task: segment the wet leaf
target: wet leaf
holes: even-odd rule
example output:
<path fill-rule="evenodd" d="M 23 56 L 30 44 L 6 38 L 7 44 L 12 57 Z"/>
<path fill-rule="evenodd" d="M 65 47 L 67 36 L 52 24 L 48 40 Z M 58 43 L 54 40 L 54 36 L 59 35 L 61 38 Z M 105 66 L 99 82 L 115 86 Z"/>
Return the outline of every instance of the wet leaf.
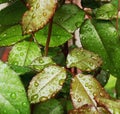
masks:
<path fill-rule="evenodd" d="M 65 4 L 57 10 L 54 17 L 54 22 L 61 26 L 67 31 L 71 33 L 73 33 L 76 29 L 80 27 L 84 20 L 84 18 L 85 14 L 83 10 L 82 10 L 78 7 L 76 5 L 70 4 Z"/>
<path fill-rule="evenodd" d="M 55 47 L 59 46 L 63 44 L 71 38 L 72 38 L 72 35 L 65 30 L 61 27 L 56 24 L 53 24 L 52 27 L 52 31 L 51 38 L 50 42 L 49 47 Z M 46 26 L 41 30 L 39 31 L 35 34 L 35 39 L 36 39 L 38 43 L 44 46 L 46 45 L 47 38 L 48 36 L 48 32 L 49 26 L 48 25 Z"/>
<path fill-rule="evenodd" d="M 86 104 L 91 105 L 97 106 L 96 101 L 95 103 L 94 97 L 96 97 L 96 96 L 108 98 L 109 96 L 102 87 L 96 79 L 94 79 L 91 75 L 87 75 L 80 74 L 76 75 L 73 79 L 71 84 L 71 88 L 70 92 L 73 104 L 75 108 L 78 108 Z"/>
<path fill-rule="evenodd" d="M 10 52 L 8 60 L 8 63 L 13 65 L 20 66 L 26 66 L 30 65 L 32 61 L 38 57 L 42 56 L 41 55 L 41 52 L 38 46 L 33 42 L 32 42 L 25 41 L 21 42 L 13 46 L 12 50 Z"/>
<path fill-rule="evenodd" d="M 45 101 L 47 102 L 40 103 L 36 105 L 35 106 L 33 114 L 63 114 L 63 108 L 61 104 L 58 100 L 54 99 L 50 99 L 50 100 Z"/>
<path fill-rule="evenodd" d="M 25 90 L 20 80 L 20 79 L 16 73 L 7 66 L 7 64 L 4 64 L 4 63 L 0 61 L 0 100 L 1 98 L 0 103 L 0 114 L 30 114 L 30 109 L 28 100 L 26 94 Z"/>
<path fill-rule="evenodd" d="M 88 71 L 89 72 L 96 69 L 96 68 L 101 66 L 102 60 L 101 59 L 98 55 L 93 53 L 94 52 L 90 52 L 81 48 L 77 48 L 73 49 L 68 55 L 67 58 L 67 66 L 68 68 L 75 67 L 79 68 L 81 71 Z"/>
<path fill-rule="evenodd" d="M 109 3 L 107 4 L 102 5 L 100 8 L 99 7 L 95 13 L 95 15 L 96 19 L 109 20 L 110 20 L 117 17 L 117 8 L 112 5 L 112 4 Z"/>
<path fill-rule="evenodd" d="M 30 65 L 31 68 L 39 72 L 45 68 L 46 67 L 52 64 L 55 64 L 50 57 L 38 57 L 40 58 L 36 58 Z"/>
<path fill-rule="evenodd" d="M 119 114 L 120 112 L 120 101 L 116 101 L 104 98 L 100 97 L 95 98 L 96 102 L 97 100 L 98 105 L 102 106 L 109 110 L 110 113 L 113 114 Z"/>
<path fill-rule="evenodd" d="M 55 11 L 56 5 L 57 5 L 57 1 L 55 0 L 45 0 L 47 1 L 41 0 L 35 0 L 37 1 L 31 0 L 26 1 L 28 2 L 27 5 L 29 9 L 29 10 L 24 13 L 22 20 L 22 26 L 23 34 L 33 33 L 34 32 L 44 27 L 49 21 L 52 17 Z"/>
<path fill-rule="evenodd" d="M 85 105 L 77 109 L 75 109 L 70 111 L 69 114 L 99 114 L 99 113 L 96 108 L 95 106 L 91 105 Z"/>
<path fill-rule="evenodd" d="M 24 12 L 25 12 L 26 8 L 24 4 L 19 0 L 16 1 L 12 3 L 12 4 L 0 11 L 0 25 L 11 25 L 18 24 L 20 21 Z"/>
<path fill-rule="evenodd" d="M 34 77 L 33 78 L 29 85 L 28 89 L 28 93 L 29 101 L 32 103 L 36 103 L 44 101 L 50 99 L 50 98 L 55 96 L 55 95 L 62 87 L 66 77 L 66 72 L 64 68 L 62 67 L 57 66 L 53 65 L 46 67 L 45 69 Z"/>
<path fill-rule="evenodd" d="M 19 25 L 14 25 L 16 26 L 12 26 L 5 29 L 4 32 L 3 31 L 0 35 L 0 46 L 9 46 L 14 44 L 24 39 L 29 37 L 29 35 L 22 36 L 21 26 Z"/>
<path fill-rule="evenodd" d="M 110 71 L 111 74 L 117 77 L 119 77 L 120 71 L 120 66 L 119 68 L 120 62 L 120 43 L 117 30 L 116 29 L 112 24 L 110 21 L 98 21 L 92 20 L 88 20 L 82 25 L 81 29 L 80 34 L 82 46 L 86 49 L 94 52 L 98 54 L 102 58 L 103 62 L 103 69 Z"/>

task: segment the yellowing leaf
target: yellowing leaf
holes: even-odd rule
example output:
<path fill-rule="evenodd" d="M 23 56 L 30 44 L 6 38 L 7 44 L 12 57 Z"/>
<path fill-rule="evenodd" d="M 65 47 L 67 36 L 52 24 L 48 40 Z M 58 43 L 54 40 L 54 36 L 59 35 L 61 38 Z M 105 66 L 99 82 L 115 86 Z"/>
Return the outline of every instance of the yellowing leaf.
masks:
<path fill-rule="evenodd" d="M 34 77 L 30 83 L 29 87 L 28 88 L 28 96 L 31 103 L 35 103 L 44 101 L 51 98 L 52 97 L 56 96 L 55 95 L 62 87 L 66 77 L 66 70 L 62 67 L 57 66 L 53 65 L 46 67 L 45 69 Z"/>
<path fill-rule="evenodd" d="M 75 108 L 78 108 L 86 104 L 90 104 L 96 106 L 97 106 L 97 104 L 95 100 L 94 101 L 94 97 L 96 97 L 96 96 L 108 98 L 109 96 L 101 86 L 98 81 L 94 79 L 91 75 L 87 75 L 79 74 L 77 75 L 73 78 L 71 86 L 71 90 L 70 91 L 73 104 Z"/>
<path fill-rule="evenodd" d="M 28 0 L 27 7 L 28 5 L 29 10 L 24 13 L 22 20 L 22 26 L 23 34 L 26 34 L 34 32 L 44 27 L 49 21 L 53 15 L 54 14 L 57 2 L 56 0 Z"/>

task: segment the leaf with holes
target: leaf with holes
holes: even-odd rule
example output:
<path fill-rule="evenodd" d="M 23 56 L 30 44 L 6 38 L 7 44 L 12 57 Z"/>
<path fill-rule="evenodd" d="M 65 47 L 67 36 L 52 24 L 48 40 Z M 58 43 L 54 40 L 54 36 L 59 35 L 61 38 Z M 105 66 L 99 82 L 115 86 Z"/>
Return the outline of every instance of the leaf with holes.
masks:
<path fill-rule="evenodd" d="M 98 55 L 93 53 L 94 52 L 90 52 L 81 48 L 76 48 L 74 49 L 68 54 L 67 59 L 67 67 L 70 68 L 72 67 L 76 67 L 83 71 L 88 71 L 89 72 L 96 69 L 96 68 L 101 66 L 102 61 Z"/>
<path fill-rule="evenodd" d="M 108 4 L 103 5 L 95 11 L 95 15 L 96 19 L 109 20 L 110 20 L 117 17 L 117 8 L 112 5 L 113 4 L 108 3 Z"/>
<path fill-rule="evenodd" d="M 99 106 L 103 106 L 104 107 L 112 114 L 120 114 L 120 101 L 116 101 L 104 98 L 100 97 L 101 98 L 98 97 L 94 99 L 97 101 L 97 102 Z"/>
<path fill-rule="evenodd" d="M 46 67 L 45 69 L 34 77 L 33 78 L 29 85 L 28 90 L 28 97 L 31 103 L 36 103 L 44 101 L 51 98 L 52 97 L 54 97 L 57 92 L 61 89 L 66 78 L 66 70 L 62 67 L 57 66 L 53 65 Z"/>
<path fill-rule="evenodd" d="M 5 31 L 0 34 L 0 46 L 9 46 L 14 44 L 20 41 L 29 37 L 29 35 L 22 36 L 21 26 L 19 25 L 14 25 L 16 26 L 12 26 L 5 30 L 3 30 Z"/>
<path fill-rule="evenodd" d="M 72 35 L 65 30 L 61 27 L 56 24 L 53 23 L 52 27 L 52 31 L 51 36 L 49 47 L 55 47 L 59 46 L 63 44 L 71 38 L 72 38 Z M 48 25 L 46 26 L 41 30 L 37 32 L 36 31 L 35 38 L 39 44 L 43 45 L 44 47 L 46 44 L 48 34 L 49 26 Z"/>
<path fill-rule="evenodd" d="M 50 57 L 39 57 L 35 59 L 30 65 L 30 67 L 34 70 L 39 72 L 49 65 L 54 64 L 55 64 Z"/>
<path fill-rule="evenodd" d="M 16 73 L 7 66 L 7 64 L 4 64 L 4 63 L 0 61 L 0 108 L 1 106 L 0 110 L 0 114 L 30 114 L 30 109 L 28 100 L 26 94 L 25 90 L 21 81 L 20 80 L 20 79 Z"/>
<path fill-rule="evenodd" d="M 55 11 L 57 5 L 57 1 L 55 0 L 45 0 L 47 1 L 42 0 L 38 0 L 32 1 L 34 0 L 28 0 L 27 3 L 28 1 L 27 5 L 29 9 L 29 10 L 24 13 L 22 20 L 22 26 L 23 34 L 33 33 L 34 32 L 44 27 L 49 21 L 52 17 Z"/>
<path fill-rule="evenodd" d="M 109 21 L 105 21 L 91 20 L 86 20 L 84 24 L 82 26 L 80 32 L 81 41 L 83 48 L 84 48 L 98 54 L 101 57 L 103 61 L 103 69 L 110 71 L 111 74 L 117 77 L 119 77 L 120 71 L 120 42 L 118 33 L 116 29 L 113 24 Z"/>
<path fill-rule="evenodd" d="M 14 46 L 10 52 L 8 59 L 8 63 L 13 65 L 22 66 L 26 66 L 30 65 L 32 61 L 38 57 L 42 56 L 41 55 L 41 52 L 39 48 L 36 43 L 32 42 L 24 41 L 22 42 L 21 42 L 15 45 Z"/>
<path fill-rule="evenodd" d="M 57 10 L 54 17 L 54 22 L 61 26 L 62 27 L 67 31 L 71 33 L 73 33 L 76 29 L 80 27 L 84 20 L 84 18 L 85 14 L 83 10 L 81 10 L 78 6 L 71 4 L 66 4 L 64 5 Z"/>
<path fill-rule="evenodd" d="M 86 104 L 97 106 L 97 104 L 94 99 L 94 97 L 98 96 L 101 97 L 109 98 L 109 96 L 102 87 L 96 79 L 94 79 L 91 75 L 87 75 L 80 74 L 76 75 L 73 79 L 71 84 L 71 88 L 70 92 L 73 104 L 75 108 L 78 108 Z"/>

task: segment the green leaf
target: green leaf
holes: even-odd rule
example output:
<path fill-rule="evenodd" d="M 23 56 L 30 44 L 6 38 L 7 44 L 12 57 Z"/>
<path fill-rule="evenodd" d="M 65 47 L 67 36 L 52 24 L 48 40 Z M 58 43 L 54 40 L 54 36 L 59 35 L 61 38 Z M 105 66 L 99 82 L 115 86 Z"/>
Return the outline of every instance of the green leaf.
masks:
<path fill-rule="evenodd" d="M 56 96 L 55 95 L 62 87 L 66 77 L 66 72 L 64 68 L 62 67 L 57 66 L 53 65 L 46 67 L 45 69 L 34 77 L 30 83 L 29 87 L 28 88 L 28 96 L 31 103 L 36 103 L 44 101 L 51 98 L 52 97 Z"/>
<path fill-rule="evenodd" d="M 90 75 L 79 74 L 75 76 L 72 81 L 71 86 L 71 90 L 70 92 L 72 101 L 75 108 L 78 108 L 86 104 L 91 105 L 97 106 L 97 104 L 94 99 L 94 97 L 98 96 L 101 97 L 109 98 L 109 96 L 102 87 L 96 79 L 95 79 Z"/>
<path fill-rule="evenodd" d="M 83 10 L 81 10 L 78 6 L 71 4 L 66 4 L 64 5 L 57 10 L 54 17 L 54 22 L 61 26 L 62 27 L 67 31 L 71 33 L 73 33 L 76 29 L 80 27 L 84 20 L 84 18 L 85 14 Z"/>
<path fill-rule="evenodd" d="M 110 21 L 94 21 L 88 20 L 82 25 L 81 29 L 80 34 L 82 46 L 86 49 L 94 52 L 98 54 L 102 58 L 103 62 L 103 69 L 110 71 L 111 74 L 115 76 L 119 77 L 120 71 L 120 66 L 119 68 L 120 62 L 120 43 L 117 30 L 115 28 Z"/>
<path fill-rule="evenodd" d="M 28 2 L 27 5 L 29 9 L 29 10 L 24 13 L 22 20 L 22 24 L 23 34 L 33 33 L 34 32 L 44 27 L 49 21 L 52 17 L 55 11 L 56 5 L 57 5 L 57 1 L 55 0 L 47 0 L 45 1 L 41 0 L 43 1 L 35 0 L 37 1 L 30 0 L 26 1 Z"/>
<path fill-rule="evenodd" d="M 22 42 L 21 42 L 15 45 L 14 46 L 10 52 L 8 59 L 8 63 L 13 65 L 20 66 L 26 66 L 30 65 L 33 60 L 36 59 L 36 58 L 41 56 L 41 52 L 39 48 L 36 43 L 32 42 L 24 41 Z"/>
<path fill-rule="evenodd" d="M 30 110 L 29 103 L 27 99 L 25 90 L 17 74 L 7 66 L 7 65 L 0 61 L 0 100 L 1 98 L 0 103 L 0 114 L 30 114 Z"/>
<path fill-rule="evenodd" d="M 0 11 L 0 25 L 11 25 L 18 24 L 20 21 L 22 17 L 22 16 L 26 9 L 25 5 L 19 0 L 17 1 L 12 3 L 12 4 Z"/>
<path fill-rule="evenodd" d="M 96 10 L 95 15 L 96 19 L 109 20 L 110 20 L 117 17 L 117 8 L 112 5 L 113 4 L 107 3 L 109 4 L 105 4 L 101 6 L 101 7 Z"/>
<path fill-rule="evenodd" d="M 76 67 L 83 71 L 88 71 L 89 72 L 96 69 L 97 67 L 101 67 L 100 66 L 102 62 L 102 61 L 97 54 L 95 54 L 92 52 L 90 52 L 81 48 L 76 48 L 74 49 L 68 54 L 67 59 L 67 66 L 68 68 L 75 67 Z"/>
<path fill-rule="evenodd" d="M 72 35 L 56 24 L 53 24 L 52 29 L 51 39 L 50 42 L 49 47 L 55 47 L 63 44 L 71 38 L 72 38 Z M 38 43 L 44 46 L 46 45 L 46 41 L 47 39 L 49 26 L 45 26 L 42 30 L 38 31 L 35 35 L 35 39 L 36 39 Z"/>
<path fill-rule="evenodd" d="M 33 113 L 34 114 L 63 114 L 63 108 L 61 104 L 58 100 L 54 99 L 49 99 L 51 100 L 48 100 L 45 102 L 35 105 L 35 107 Z"/>
<path fill-rule="evenodd" d="M 30 67 L 36 71 L 40 72 L 42 70 L 49 65 L 54 64 L 55 64 L 50 57 L 38 57 L 40 58 L 36 58 L 30 65 Z"/>
<path fill-rule="evenodd" d="M 112 114 L 120 114 L 120 101 L 116 101 L 105 98 L 102 97 L 98 97 L 94 99 L 97 101 L 97 102 L 99 106 L 103 106 L 104 107 Z"/>
<path fill-rule="evenodd" d="M 21 26 L 20 25 L 16 25 L 14 26 L 10 26 L 12 27 L 5 28 L 4 33 L 3 31 L 0 35 L 0 46 L 9 46 L 14 44 L 24 39 L 30 37 L 28 35 L 22 36 Z"/>
<path fill-rule="evenodd" d="M 108 71 L 102 70 L 100 72 L 96 77 L 96 78 L 104 88 L 105 84 L 106 85 L 110 76 L 110 73 Z"/>
<path fill-rule="evenodd" d="M 118 2 L 120 1 L 116 0 L 112 0 L 111 2 L 117 9 L 118 7 Z"/>

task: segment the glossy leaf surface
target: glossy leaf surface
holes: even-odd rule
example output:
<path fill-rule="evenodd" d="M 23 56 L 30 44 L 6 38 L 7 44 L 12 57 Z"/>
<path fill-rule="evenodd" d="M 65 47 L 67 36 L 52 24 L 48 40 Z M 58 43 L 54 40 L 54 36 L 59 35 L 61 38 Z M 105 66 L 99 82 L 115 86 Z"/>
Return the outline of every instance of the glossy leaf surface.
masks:
<path fill-rule="evenodd" d="M 111 23 L 110 21 L 97 21 L 87 20 L 83 25 L 81 28 L 80 35 L 81 33 L 81 42 L 84 48 L 88 50 L 92 51 L 98 54 L 102 58 L 103 62 L 103 68 L 106 70 L 111 71 L 109 72 L 115 76 L 119 77 L 120 71 L 120 66 L 119 68 L 120 60 L 120 43 L 117 30 L 115 28 Z"/>
<path fill-rule="evenodd" d="M 54 17 L 54 22 L 61 26 L 67 31 L 71 33 L 72 33 L 78 28 L 79 28 L 84 20 L 84 18 L 85 14 L 83 10 L 82 10 L 78 7 L 76 5 L 70 4 L 66 4 L 64 5 L 57 10 Z"/>
<path fill-rule="evenodd" d="M 14 25 L 16 26 L 12 26 L 5 30 L 3 30 L 5 31 L 0 34 L 0 46 L 9 46 L 14 44 L 17 43 L 17 42 L 29 37 L 28 35 L 22 36 L 21 26 L 19 25 Z"/>
<path fill-rule="evenodd" d="M 29 9 L 29 10 L 24 13 L 22 20 L 22 24 L 23 34 L 26 34 L 34 32 L 44 27 L 49 21 L 52 17 L 55 11 L 57 1 L 55 0 L 45 0 L 47 1 L 42 0 L 38 0 L 32 1 L 34 0 L 28 0 L 27 3 L 28 1 L 27 5 Z"/>
<path fill-rule="evenodd" d="M 66 72 L 64 68 L 62 67 L 57 66 L 53 65 L 46 67 L 45 69 L 34 77 L 33 78 L 29 85 L 28 90 L 28 96 L 31 103 L 36 103 L 44 101 L 50 99 L 50 98 L 55 96 L 55 95 L 62 87 L 66 77 Z"/>
<path fill-rule="evenodd" d="M 56 24 L 53 24 L 52 29 L 52 31 L 50 43 L 49 47 L 55 47 L 63 44 L 71 38 L 72 38 L 72 35 L 62 28 Z M 35 37 L 38 43 L 44 46 L 46 45 L 46 41 L 48 36 L 48 26 L 45 26 L 42 30 L 38 31 L 35 35 Z"/>
<path fill-rule="evenodd" d="M 55 64 L 50 57 L 38 57 L 40 58 L 36 58 L 30 65 L 30 67 L 36 71 L 40 72 L 42 70 L 49 65 L 54 64 Z"/>
<path fill-rule="evenodd" d="M 0 11 L 0 24 L 3 25 L 11 25 L 18 24 L 21 20 L 22 16 L 26 9 L 25 5 L 20 1 L 19 0 L 15 2 L 14 2 L 10 5 L 4 9 Z"/>
<path fill-rule="evenodd" d="M 73 104 L 75 108 L 78 108 L 86 104 L 91 105 L 97 106 L 97 104 L 94 99 L 94 97 L 98 96 L 100 97 L 104 97 L 108 98 L 109 96 L 102 87 L 96 79 L 94 79 L 91 75 L 87 75 L 80 74 L 76 75 L 73 79 L 71 84 L 71 88 L 70 92 Z"/>
<path fill-rule="evenodd" d="M 113 18 L 117 17 L 117 8 L 111 4 L 110 3 L 108 4 L 103 5 L 99 8 L 98 8 L 95 14 L 97 20 L 98 19 L 109 20 Z"/>
<path fill-rule="evenodd" d="M 8 114 L 30 114 L 30 109 L 28 100 L 26 96 L 25 90 L 20 79 L 16 73 L 7 66 L 7 64 L 4 64 L 4 63 L 0 61 L 0 108 L 1 106 L 0 110 L 0 114 L 5 114 L 3 113 Z"/>
<path fill-rule="evenodd" d="M 98 55 L 93 53 L 94 52 L 90 52 L 81 48 L 76 48 L 74 49 L 68 54 L 67 59 L 67 66 L 68 68 L 75 67 L 76 67 L 83 71 L 89 71 L 87 72 L 94 70 L 98 67 L 100 67 L 100 66 L 102 62 L 102 61 Z"/>
<path fill-rule="evenodd" d="M 120 105 L 120 101 L 116 101 L 104 98 L 101 97 L 100 99 L 99 97 L 95 99 L 100 106 L 107 107 L 105 108 L 109 110 L 110 113 L 111 111 L 111 114 L 119 114 L 120 112 L 120 107 L 119 109 Z"/>
<path fill-rule="evenodd" d="M 32 42 L 25 41 L 21 42 L 15 45 L 14 46 L 10 52 L 8 60 L 8 63 L 11 64 L 19 66 L 26 66 L 30 65 L 32 61 L 38 57 L 39 57 L 41 56 L 41 52 L 38 46 L 33 42 Z"/>
<path fill-rule="evenodd" d="M 58 100 L 54 99 L 49 99 L 51 100 L 48 100 L 45 102 L 35 105 L 34 112 L 33 114 L 63 114 L 63 108 L 61 104 Z"/>

